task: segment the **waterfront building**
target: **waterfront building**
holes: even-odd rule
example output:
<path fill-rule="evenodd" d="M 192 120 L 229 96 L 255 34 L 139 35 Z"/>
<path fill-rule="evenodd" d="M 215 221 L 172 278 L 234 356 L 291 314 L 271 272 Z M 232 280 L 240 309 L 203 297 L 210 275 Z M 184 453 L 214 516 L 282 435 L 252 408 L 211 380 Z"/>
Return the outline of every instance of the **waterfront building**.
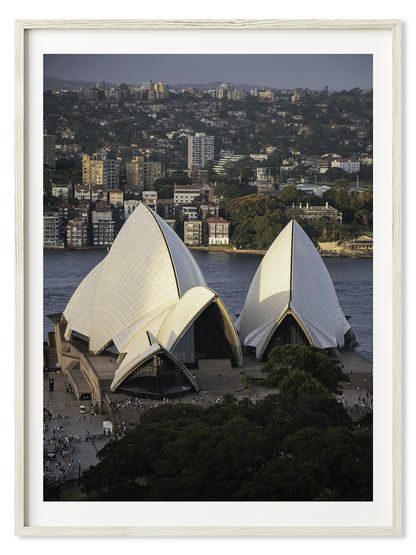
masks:
<path fill-rule="evenodd" d="M 140 204 L 127 220 L 106 257 L 90 272 L 75 291 L 55 329 L 58 360 L 70 383 L 77 387 L 77 374 L 84 375 L 90 385 L 91 398 L 98 400 L 100 406 L 108 401 L 104 391 L 117 391 L 135 396 L 158 398 L 173 396 L 199 387 L 189 368 L 197 367 L 199 359 L 226 359 L 236 366 L 242 366 L 243 360 L 240 343 L 231 317 L 219 296 L 208 288 L 199 266 L 182 241 L 162 219 L 144 204 Z"/>
<path fill-rule="evenodd" d="M 208 161 L 214 160 L 214 136 L 207 135 L 204 133 L 197 133 L 193 136 L 188 136 L 188 168 L 194 165 L 198 166 L 198 168 L 204 168 Z"/>
<path fill-rule="evenodd" d="M 115 223 L 113 220 L 113 212 L 111 207 L 104 202 L 101 206 L 97 206 L 92 212 L 92 236 L 93 246 L 99 247 L 110 246 L 113 244 L 115 237 Z"/>
<path fill-rule="evenodd" d="M 293 204 L 292 207 L 286 207 L 286 209 L 291 209 L 295 208 L 303 211 L 302 219 L 306 220 L 313 223 L 320 218 L 325 216 L 335 220 L 342 224 L 342 213 L 336 209 L 330 206 L 327 201 L 325 206 L 312 206 L 308 203 L 296 205 Z"/>
<path fill-rule="evenodd" d="M 67 248 L 80 248 L 88 246 L 88 224 L 77 217 L 72 220 L 68 222 L 66 230 L 67 234 Z"/>
<path fill-rule="evenodd" d="M 96 247 L 108 247 L 112 245 L 114 241 L 115 237 L 115 222 L 112 220 L 100 220 L 92 222 L 92 226 L 93 244 Z"/>
<path fill-rule="evenodd" d="M 220 245 L 229 244 L 229 230 L 230 222 L 220 217 L 212 217 L 207 220 L 208 226 L 208 245 Z"/>
<path fill-rule="evenodd" d="M 197 246 L 201 245 L 202 241 L 202 222 L 198 220 L 193 220 L 189 220 L 184 222 L 184 244 L 191 246 Z"/>
<path fill-rule="evenodd" d="M 354 347 L 355 339 L 351 327 L 342 311 L 331 279 L 325 265 L 310 239 L 295 220 L 292 220 L 277 237 L 263 259 L 251 283 L 243 309 L 236 323 L 242 345 L 249 350 L 254 352 L 258 361 L 266 360 L 270 352 L 275 346 L 287 344 L 297 344 L 322 348 L 338 354 L 340 349 Z"/>
<path fill-rule="evenodd" d="M 44 213 L 43 218 L 43 247 L 60 247 L 61 245 L 60 235 L 61 221 L 61 217 L 59 211 L 55 212 L 49 211 Z"/>

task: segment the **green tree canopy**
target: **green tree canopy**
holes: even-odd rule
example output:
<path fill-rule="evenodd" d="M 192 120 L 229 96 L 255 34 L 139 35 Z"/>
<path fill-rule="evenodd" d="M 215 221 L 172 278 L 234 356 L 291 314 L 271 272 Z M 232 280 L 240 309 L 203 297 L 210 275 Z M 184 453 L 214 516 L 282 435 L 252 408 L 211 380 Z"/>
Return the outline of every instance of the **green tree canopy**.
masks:
<path fill-rule="evenodd" d="M 343 373 L 341 363 L 338 359 L 330 358 L 325 350 L 314 347 L 295 345 L 284 345 L 273 348 L 266 363 L 261 371 L 267 375 L 263 386 L 273 388 L 280 387 L 281 380 L 289 376 L 292 371 L 296 369 L 308 373 L 315 378 L 331 393 L 340 393 L 340 383 L 344 382 L 348 379 L 348 375 Z"/>
<path fill-rule="evenodd" d="M 230 204 L 230 219 L 234 228 L 234 232 L 232 238 L 234 245 L 244 248 L 261 249 L 267 249 L 271 245 L 288 221 L 283 204 L 278 198 L 266 195 L 259 194 L 256 194 L 236 199 Z"/>

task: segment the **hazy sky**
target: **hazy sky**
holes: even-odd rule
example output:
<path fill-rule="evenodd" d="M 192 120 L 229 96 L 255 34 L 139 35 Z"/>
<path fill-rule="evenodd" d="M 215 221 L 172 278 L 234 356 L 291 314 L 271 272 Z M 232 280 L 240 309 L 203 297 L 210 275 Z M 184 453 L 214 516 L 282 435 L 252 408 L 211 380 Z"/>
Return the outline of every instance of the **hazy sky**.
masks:
<path fill-rule="evenodd" d="M 44 75 L 66 79 L 104 81 L 115 83 L 125 82 L 130 85 L 138 85 L 147 80 L 157 82 L 162 81 L 170 85 L 189 83 L 205 83 L 216 81 L 281 88 L 309 88 L 313 90 L 322 90 L 326 85 L 331 90 L 349 90 L 356 87 L 368 89 L 373 87 L 372 55 L 362 54 L 355 55 L 343 54 L 312 54 L 308 55 L 298 54 L 262 54 L 242 55 L 160 54 L 127 55 L 121 54 L 51 54 L 44 56 Z"/>

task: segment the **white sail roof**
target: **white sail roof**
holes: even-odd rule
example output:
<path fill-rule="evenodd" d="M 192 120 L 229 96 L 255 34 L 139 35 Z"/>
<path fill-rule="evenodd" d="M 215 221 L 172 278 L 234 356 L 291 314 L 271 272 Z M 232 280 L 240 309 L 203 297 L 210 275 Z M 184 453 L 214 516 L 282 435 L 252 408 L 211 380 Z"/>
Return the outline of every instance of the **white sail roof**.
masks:
<path fill-rule="evenodd" d="M 243 310 L 236 324 L 243 345 L 255 347 L 257 359 L 261 358 L 274 331 L 286 315 L 290 313 L 299 321 L 314 345 L 320 348 L 335 348 L 344 346 L 344 335 L 350 328 L 341 308 L 331 279 L 324 263 L 307 235 L 293 219 L 277 237 L 262 261 L 252 281 Z"/>
<path fill-rule="evenodd" d="M 148 316 L 158 314 L 175 305 L 184 293 L 195 286 L 206 286 L 206 282 L 198 265 L 184 244 L 174 231 L 156 214 L 145 205 L 141 203 L 126 222 L 105 259 L 86 277 L 75 292 L 64 312 L 67 323 L 66 338 L 70 336 L 71 331 L 77 331 L 90 338 L 90 351 L 98 353 L 117 337 L 118 349 L 122 350 L 125 344 L 132 339 L 132 330 L 136 332 L 143 328 L 141 322 Z"/>
<path fill-rule="evenodd" d="M 215 292 L 208 288 L 200 269 L 190 252 L 174 231 L 155 213 L 144 204 L 140 204 L 126 222 L 105 259 L 90 272 L 76 290 L 64 312 L 64 317 L 67 323 L 65 338 L 70 339 L 72 332 L 77 332 L 89 338 L 89 349 L 97 355 L 113 341 L 120 354 L 120 365 L 115 374 L 111 388 L 113 390 L 139 365 L 158 352 L 163 352 L 176 361 L 175 355 L 171 352 L 198 316 L 212 303 L 216 303 L 224 323 L 224 332 L 231 345 L 240 366 L 243 360 L 240 342 L 232 320 L 226 308 Z"/>

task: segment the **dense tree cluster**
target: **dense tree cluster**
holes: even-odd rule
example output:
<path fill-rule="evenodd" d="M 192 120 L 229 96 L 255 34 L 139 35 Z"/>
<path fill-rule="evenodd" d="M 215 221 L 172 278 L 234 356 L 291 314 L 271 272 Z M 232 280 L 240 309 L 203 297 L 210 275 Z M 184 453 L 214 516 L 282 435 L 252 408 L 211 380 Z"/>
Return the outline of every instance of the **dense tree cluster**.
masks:
<path fill-rule="evenodd" d="M 94 500 L 111 501 L 309 501 L 317 500 L 372 501 L 372 435 L 356 427 L 345 410 L 332 394 L 345 377 L 340 367 L 329 359 L 324 351 L 296 346 L 274 349 L 264 370 L 267 377 L 264 385 L 278 383 L 279 393 L 269 395 L 253 404 L 248 397 L 239 403 L 231 393 L 224 396 L 223 402 L 204 408 L 196 404 L 161 405 L 143 415 L 138 426 L 119 441 L 110 442 L 98 453 L 99 463 L 82 473 L 83 491 Z"/>

